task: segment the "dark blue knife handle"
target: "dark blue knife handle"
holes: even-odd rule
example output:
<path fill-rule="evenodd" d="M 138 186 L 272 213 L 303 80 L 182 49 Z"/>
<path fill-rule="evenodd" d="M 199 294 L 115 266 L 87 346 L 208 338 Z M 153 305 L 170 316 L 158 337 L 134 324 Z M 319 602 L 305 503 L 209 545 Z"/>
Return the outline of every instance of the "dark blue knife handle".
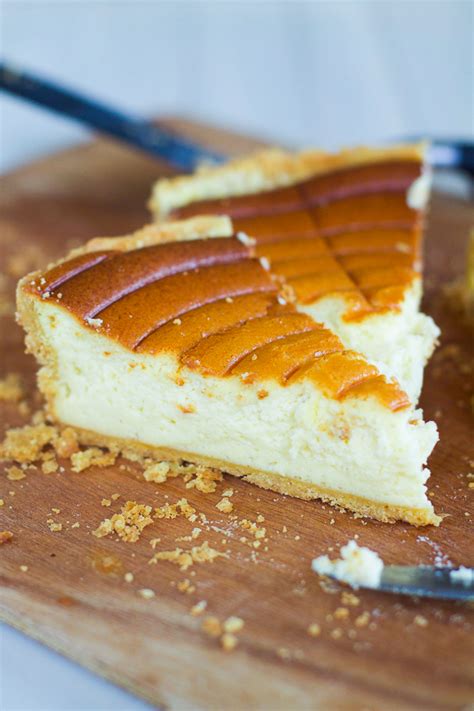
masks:
<path fill-rule="evenodd" d="M 0 63 L 0 88 L 14 95 L 74 119 L 103 133 L 108 134 L 167 161 L 179 169 L 185 171 L 192 171 L 202 162 L 218 163 L 224 160 L 223 156 L 175 135 L 172 131 L 159 127 L 148 121 L 132 116 L 41 78 L 16 69 L 4 63 Z"/>

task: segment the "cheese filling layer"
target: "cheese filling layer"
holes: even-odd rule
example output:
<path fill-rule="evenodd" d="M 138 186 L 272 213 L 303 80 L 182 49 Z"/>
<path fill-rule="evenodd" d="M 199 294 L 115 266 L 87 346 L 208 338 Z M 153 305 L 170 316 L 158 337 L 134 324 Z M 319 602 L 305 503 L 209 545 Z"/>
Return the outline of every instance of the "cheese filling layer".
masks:
<path fill-rule="evenodd" d="M 238 467 L 288 477 L 376 502 L 433 511 L 423 486 L 430 472 L 423 467 L 437 439 L 435 423 L 422 423 L 420 414 L 407 408 L 394 412 L 384 407 L 374 398 L 348 398 L 342 401 L 327 398 L 307 379 L 283 387 L 273 380 L 246 384 L 237 376 L 222 377 L 204 376 L 179 365 L 174 354 L 138 355 L 87 327 L 82 327 L 74 317 L 53 303 L 36 300 L 31 304 L 42 345 L 44 367 L 39 381 L 48 398 L 52 414 L 61 422 L 106 436 L 187 453 L 220 461 L 232 473 Z"/>

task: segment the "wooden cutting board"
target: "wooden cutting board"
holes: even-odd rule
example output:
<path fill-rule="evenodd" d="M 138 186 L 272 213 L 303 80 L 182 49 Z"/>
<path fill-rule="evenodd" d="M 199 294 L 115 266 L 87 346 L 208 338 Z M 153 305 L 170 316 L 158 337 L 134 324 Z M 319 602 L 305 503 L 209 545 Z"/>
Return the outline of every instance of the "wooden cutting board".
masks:
<path fill-rule="evenodd" d="M 430 487 L 436 510 L 448 514 L 440 528 L 419 529 L 360 520 L 317 502 L 307 503 L 264 491 L 228 476 L 213 494 L 202 494 L 176 478 L 161 485 L 145 483 L 138 468 L 121 461 L 106 469 L 90 469 L 77 475 L 69 470 L 48 476 L 33 468 L 21 482 L 0 478 L 1 528 L 13 531 L 14 538 L 0 548 L 1 619 L 160 707 L 178 709 L 462 709 L 474 700 L 474 612 L 466 605 L 425 601 L 360 591 L 356 606 L 347 605 L 340 591 L 325 588 L 309 568 L 312 557 L 338 548 L 357 534 L 359 543 L 375 548 L 388 563 L 445 563 L 474 565 L 472 498 L 468 474 L 474 471 L 473 422 L 469 404 L 473 377 L 467 362 L 472 343 L 469 332 L 448 305 L 442 288 L 461 272 L 468 229 L 474 221 L 473 206 L 435 194 L 426 244 L 426 307 L 443 329 L 442 343 L 428 368 L 422 403 L 426 417 L 438 421 L 441 439 L 432 457 Z M 9 312 L 15 277 L 62 254 L 74 244 L 99 234 L 122 234 L 148 220 L 145 204 L 152 180 L 166 172 L 165 166 L 105 141 L 99 141 L 32 164 L 3 178 L 1 191 L 2 293 L 2 371 L 20 373 L 28 387 L 33 408 L 39 404 L 34 393 L 34 359 L 23 354 L 23 336 Z M 149 566 L 151 538 L 162 538 L 156 550 L 175 549 L 179 537 L 189 535 L 194 525 L 182 517 L 152 523 L 136 544 L 91 536 L 91 532 L 127 500 L 158 506 L 184 497 L 208 519 L 196 544 L 204 540 L 227 555 L 211 563 L 196 564 L 185 573 L 168 561 Z M 192 605 L 207 600 L 206 613 L 222 620 L 234 614 L 245 621 L 235 651 L 223 652 L 218 641 L 201 631 L 202 618 L 190 615 Z M 228 153 L 249 150 L 256 142 L 206 127 L 175 120 L 173 126 Z M 241 519 L 253 520 L 264 515 L 268 540 L 257 550 L 242 539 Z M 226 487 L 232 486 L 236 522 L 214 508 Z M 25 423 L 15 404 L 3 405 L 5 427 Z M 51 517 L 62 525 L 61 532 L 52 532 L 47 524 L 52 508 L 61 510 Z M 100 500 L 118 492 L 121 498 L 105 509 Z M 313 638 L 306 631 L 311 622 L 320 624 L 321 634 Z M 188 578 L 195 592 L 180 592 L 177 584 Z M 154 599 L 145 599 L 137 592 L 144 587 L 155 591 Z M 124 573 L 133 572 L 134 582 L 125 582 Z"/>

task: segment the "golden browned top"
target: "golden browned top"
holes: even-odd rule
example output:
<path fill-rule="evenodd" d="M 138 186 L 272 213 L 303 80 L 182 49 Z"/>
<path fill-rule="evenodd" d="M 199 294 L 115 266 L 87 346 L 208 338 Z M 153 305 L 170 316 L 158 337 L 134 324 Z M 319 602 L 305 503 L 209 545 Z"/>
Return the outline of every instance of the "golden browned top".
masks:
<path fill-rule="evenodd" d="M 328 294 L 342 294 L 348 302 L 347 319 L 360 318 L 369 313 L 398 308 L 406 289 L 420 270 L 421 213 L 407 205 L 407 190 L 422 172 L 421 158 L 388 160 L 336 169 L 286 187 L 250 194 L 190 203 L 174 211 L 173 217 L 186 217 L 213 213 L 231 216 L 235 233 L 243 232 L 256 239 L 256 253 L 270 260 L 273 272 L 283 275 L 293 288 L 300 303 L 309 304 Z"/>
<path fill-rule="evenodd" d="M 73 314 L 84 326 L 116 341 L 132 351 L 150 355 L 173 353 L 182 365 L 206 375 L 219 376 L 238 375 L 244 384 L 259 380 L 276 379 L 282 386 L 301 378 L 311 378 L 328 396 L 341 399 L 351 395 L 375 395 L 387 408 L 397 410 L 409 404 L 406 396 L 395 383 L 389 383 L 358 354 L 346 351 L 336 336 L 306 315 L 300 313 L 280 295 L 281 281 L 267 271 L 248 245 L 236 238 L 226 237 L 160 244 L 127 251 L 115 249 L 85 252 L 63 262 L 31 280 L 25 280 L 23 288 L 33 297 L 51 302 Z"/>

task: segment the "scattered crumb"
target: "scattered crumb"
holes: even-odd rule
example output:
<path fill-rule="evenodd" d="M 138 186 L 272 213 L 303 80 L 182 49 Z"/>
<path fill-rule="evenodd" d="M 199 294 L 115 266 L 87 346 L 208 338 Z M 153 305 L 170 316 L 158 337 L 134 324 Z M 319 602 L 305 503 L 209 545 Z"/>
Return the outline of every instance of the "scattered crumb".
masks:
<path fill-rule="evenodd" d="M 6 469 L 7 473 L 7 479 L 11 481 L 16 481 L 24 479 L 26 476 L 25 472 L 20 468 L 16 466 L 12 466 Z"/>
<path fill-rule="evenodd" d="M 192 607 L 190 612 L 192 616 L 198 616 L 202 614 L 203 613 L 207 606 L 207 601 L 203 600 L 201 600 Z"/>
<path fill-rule="evenodd" d="M 416 615 L 414 619 L 414 623 L 418 626 L 422 627 L 426 627 L 428 625 L 428 621 L 424 616 L 420 615 Z"/>
<path fill-rule="evenodd" d="M 182 515 L 189 520 L 197 512 L 188 502 L 184 497 L 173 504 L 166 504 L 161 507 L 155 509 L 154 517 L 160 519 L 173 519 L 180 515 Z"/>
<path fill-rule="evenodd" d="M 228 489 L 226 489 L 221 496 L 229 498 L 233 496 L 234 492 L 235 491 L 231 488 Z"/>
<path fill-rule="evenodd" d="M 21 565 L 19 566 L 21 571 L 23 572 L 27 572 L 28 570 L 28 566 L 26 565 Z"/>
<path fill-rule="evenodd" d="M 0 531 L 0 545 L 12 540 L 13 536 L 13 532 L 6 530 L 2 530 L 4 531 Z"/>
<path fill-rule="evenodd" d="M 111 503 L 111 499 L 109 499 L 103 498 L 101 501 L 101 505 L 105 507 L 110 507 Z"/>
<path fill-rule="evenodd" d="M 226 554 L 218 551 L 210 547 L 206 540 L 200 546 L 196 546 L 186 551 L 178 547 L 174 550 L 156 552 L 148 562 L 152 564 L 162 560 L 170 562 L 179 566 L 181 571 L 184 572 L 195 563 L 213 562 L 218 557 L 226 557 Z"/>
<path fill-rule="evenodd" d="M 5 438 L 0 447 L 0 458 L 15 461 L 21 463 L 30 463 L 39 459 L 44 447 L 52 442 L 56 434 L 56 428 L 42 423 L 43 424 L 29 425 L 19 428 L 12 428 L 6 432 Z"/>
<path fill-rule="evenodd" d="M 55 472 L 59 470 L 59 465 L 57 461 L 53 458 L 54 459 L 49 459 L 43 462 L 42 461 L 41 468 L 43 473 L 46 474 L 50 474 Z"/>
<path fill-rule="evenodd" d="M 232 651 L 237 646 L 238 642 L 237 637 L 231 633 L 226 632 L 222 635 L 220 640 L 222 648 L 227 652 Z"/>
<path fill-rule="evenodd" d="M 344 607 L 339 607 L 335 610 L 334 614 L 334 618 L 337 619 L 341 620 L 343 619 L 347 619 L 349 615 L 349 611 L 348 608 Z"/>
<path fill-rule="evenodd" d="M 23 399 L 25 392 L 20 376 L 15 373 L 9 373 L 4 379 L 0 379 L 0 401 L 14 402 L 18 402 Z"/>
<path fill-rule="evenodd" d="M 236 616 L 230 616 L 224 621 L 223 626 L 224 632 L 230 633 L 234 633 L 240 631 L 244 625 L 244 621 L 240 618 Z"/>
<path fill-rule="evenodd" d="M 124 542 L 137 542 L 144 528 L 153 522 L 151 515 L 152 507 L 131 501 L 128 501 L 122 506 L 121 513 L 115 514 L 109 519 L 105 519 L 93 533 L 94 537 L 101 538 L 115 532 Z"/>
<path fill-rule="evenodd" d="M 341 602 L 345 605 L 352 606 L 356 606 L 360 603 L 360 599 L 356 595 L 352 593 L 347 591 L 343 591 L 341 595 Z"/>
<path fill-rule="evenodd" d="M 127 572 L 126 574 L 125 572 L 124 578 L 125 582 L 129 583 L 133 582 L 134 578 L 134 576 L 131 572 Z"/>
<path fill-rule="evenodd" d="M 233 505 L 231 501 L 227 497 L 223 497 L 216 505 L 216 508 L 220 511 L 224 513 L 231 513 L 233 509 Z"/>
<path fill-rule="evenodd" d="M 169 476 L 177 476 L 178 472 L 172 470 L 170 462 L 163 461 L 149 464 L 143 471 L 143 476 L 146 481 L 157 483 L 164 483 Z"/>
<path fill-rule="evenodd" d="M 355 620 L 355 625 L 358 627 L 363 627 L 367 626 L 370 620 L 370 616 L 369 612 L 365 611 L 359 615 Z"/>
<path fill-rule="evenodd" d="M 80 527 L 80 523 L 78 522 L 74 522 L 76 523 L 72 524 L 71 528 L 74 529 L 78 528 Z"/>
<path fill-rule="evenodd" d="M 266 534 L 266 527 L 260 527 L 254 522 L 252 522 L 247 519 L 242 519 L 239 523 L 240 527 L 250 532 L 254 537 L 257 541 L 264 538 Z"/>
<path fill-rule="evenodd" d="M 309 635 L 315 637 L 319 636 L 321 632 L 321 628 L 319 624 L 317 623 L 312 623 L 308 626 L 307 631 Z"/>
<path fill-rule="evenodd" d="M 56 522 L 52 519 L 48 519 L 47 522 L 49 528 L 51 532 L 61 532 L 63 527 L 61 523 Z"/>
<path fill-rule="evenodd" d="M 194 590 L 196 589 L 194 585 L 192 585 L 189 579 L 186 579 L 182 581 L 179 581 L 177 585 L 178 591 L 184 593 L 191 594 L 196 591 Z"/>
<path fill-rule="evenodd" d="M 330 635 L 333 639 L 337 640 L 341 638 L 343 633 L 341 629 L 339 628 L 333 628 L 335 629 L 331 630 Z"/>
<path fill-rule="evenodd" d="M 220 470 L 203 467 L 196 467 L 195 477 L 186 483 L 186 488 L 190 489 L 194 488 L 203 493 L 213 493 L 216 489 L 218 482 L 222 481 L 223 475 Z"/>
<path fill-rule="evenodd" d="M 142 598 L 147 599 L 151 599 L 155 597 L 155 592 L 152 590 L 148 588 L 145 588 L 138 590 L 138 593 Z"/>
<path fill-rule="evenodd" d="M 202 623 L 201 628 L 208 636 L 216 638 L 220 636 L 222 632 L 222 627 L 217 617 L 213 616 L 207 616 Z"/>
<path fill-rule="evenodd" d="M 77 473 L 81 472 L 93 466 L 102 467 L 112 466 L 115 462 L 117 455 L 116 453 L 111 451 L 105 452 L 101 449 L 97 447 L 91 447 L 85 450 L 76 452 L 71 455 L 72 470 Z"/>

